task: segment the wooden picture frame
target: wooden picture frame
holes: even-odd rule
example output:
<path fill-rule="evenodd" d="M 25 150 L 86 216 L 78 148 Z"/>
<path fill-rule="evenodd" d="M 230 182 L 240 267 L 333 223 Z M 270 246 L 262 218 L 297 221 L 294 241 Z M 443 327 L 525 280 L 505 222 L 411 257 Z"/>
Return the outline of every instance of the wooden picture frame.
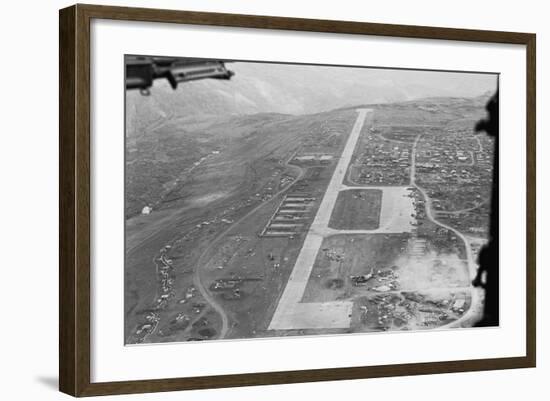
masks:
<path fill-rule="evenodd" d="M 535 203 L 535 181 L 536 61 L 535 57 L 536 39 L 535 34 L 413 26 L 260 16 L 86 5 L 79 4 L 60 10 L 59 21 L 60 66 L 59 71 L 60 110 L 59 221 L 60 290 L 59 295 L 59 387 L 62 392 L 75 396 L 87 396 L 213 388 L 399 376 L 534 367 L 536 362 L 536 352 Z M 100 19 L 234 27 L 383 36 L 526 45 L 527 98 L 527 160 L 526 295 L 526 356 L 518 357 L 359 367 L 354 367 L 196 377 L 92 383 L 90 379 L 91 345 L 90 322 L 90 173 L 90 23 L 92 19 Z"/>

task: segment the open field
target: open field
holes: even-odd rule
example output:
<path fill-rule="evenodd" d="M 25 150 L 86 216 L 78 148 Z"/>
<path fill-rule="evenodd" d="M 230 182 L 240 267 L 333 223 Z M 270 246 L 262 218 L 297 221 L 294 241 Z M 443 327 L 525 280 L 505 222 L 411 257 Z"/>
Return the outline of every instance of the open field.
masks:
<path fill-rule="evenodd" d="M 382 199 L 382 191 L 375 189 L 360 189 L 358 190 L 350 190 L 340 191 L 336 204 L 330 219 L 329 226 L 335 229 L 359 229 L 369 230 L 378 228 L 380 223 L 380 214 Z"/>

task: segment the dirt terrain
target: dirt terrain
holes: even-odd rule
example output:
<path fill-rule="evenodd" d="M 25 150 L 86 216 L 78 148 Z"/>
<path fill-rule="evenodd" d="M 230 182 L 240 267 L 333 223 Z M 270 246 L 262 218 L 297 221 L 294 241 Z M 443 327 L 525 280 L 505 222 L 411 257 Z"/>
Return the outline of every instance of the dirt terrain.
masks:
<path fill-rule="evenodd" d="M 314 198 L 322 196 L 334 165 L 299 167 L 290 163 L 297 152 L 320 147 L 329 129 L 340 134 L 332 139 L 330 148 L 337 154 L 347 135 L 355 113 L 347 111 L 303 117 L 277 118 L 277 122 L 257 117 L 231 121 L 224 125 L 214 125 L 207 130 L 210 136 L 219 135 L 227 145 L 198 165 L 191 173 L 187 172 L 174 186 L 171 193 L 179 192 L 182 196 L 159 197 L 151 214 L 132 217 L 126 223 L 127 248 L 125 278 L 126 342 L 185 341 L 196 337 L 195 331 L 188 328 L 214 309 L 211 300 L 224 306 L 227 334 L 238 337 L 248 336 L 251 331 L 264 330 L 269 322 L 269 311 L 275 306 L 304 236 L 298 232 L 293 238 L 261 238 L 257 236 L 287 192 L 294 190 Z M 198 336 L 201 340 L 218 336 L 222 328 L 220 317 L 201 321 L 209 336 Z M 237 280 L 231 291 L 213 287 L 222 280 Z M 172 264 L 159 271 L 159 263 L 155 261 L 162 252 Z M 312 202 L 309 218 L 315 214 L 318 203 Z M 309 219 L 305 218 L 301 233 L 306 232 Z M 240 293 L 237 299 L 233 291 L 238 288 Z M 228 256 L 227 262 L 217 264 Z"/>
<path fill-rule="evenodd" d="M 334 194 L 334 209 L 325 213 L 328 229 L 311 258 L 313 265 L 298 303 L 305 310 L 288 313 L 305 314 L 302 327 L 270 328 L 281 299 L 295 271 L 297 261 L 314 222 L 359 115 L 355 108 L 302 116 L 267 113 L 254 115 L 212 118 L 208 121 L 185 121 L 173 114 L 141 126 L 143 134 L 128 139 L 127 176 L 125 290 L 125 340 L 127 344 L 357 332 L 425 329 L 450 326 L 467 314 L 473 302 L 468 279 L 474 260 L 469 242 L 452 227 L 439 221 L 429 193 L 414 180 L 416 147 L 426 147 L 419 139 L 426 132 L 433 133 L 477 109 L 476 101 L 440 101 L 436 111 L 430 102 L 369 105 L 373 117 L 367 121 L 343 171 L 341 187 Z M 400 175 L 378 166 L 377 175 L 368 176 L 368 163 L 380 163 L 372 158 L 372 145 L 387 152 L 385 157 L 403 166 Z M 324 321 L 308 317 L 349 310 L 349 316 L 324 328 L 315 326 Z M 455 213 L 476 213 L 475 227 L 484 227 L 486 210 L 480 207 Z M 364 185 L 348 178 L 353 165 L 362 170 Z M 443 209 L 437 211 L 438 218 L 458 225 Z M 428 181 L 424 170 L 420 170 L 421 185 Z M 145 206 L 150 208 L 149 214 L 140 214 Z M 469 228 L 468 234 L 479 232 Z"/>

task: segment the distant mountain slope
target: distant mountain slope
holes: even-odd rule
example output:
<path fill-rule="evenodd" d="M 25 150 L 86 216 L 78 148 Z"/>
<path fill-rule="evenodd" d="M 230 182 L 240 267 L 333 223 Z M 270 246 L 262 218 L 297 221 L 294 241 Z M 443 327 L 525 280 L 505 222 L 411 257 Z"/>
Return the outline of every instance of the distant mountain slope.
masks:
<path fill-rule="evenodd" d="M 204 165 L 217 160 L 227 160 L 229 164 L 218 170 L 216 179 L 229 183 L 227 177 L 239 175 L 241 171 L 231 171 L 230 165 L 239 159 L 243 159 L 242 165 L 261 159 L 271 152 L 286 148 L 297 149 L 304 136 L 324 121 L 347 116 L 346 121 L 353 123 L 354 110 L 357 106 L 332 111 L 300 116 L 277 113 L 260 113 L 248 115 L 222 115 L 210 118 L 205 115 L 182 117 L 177 115 L 174 105 L 161 103 L 154 95 L 143 99 L 139 107 L 135 102 L 128 114 L 128 125 L 134 126 L 135 134 L 126 138 L 126 216 L 130 217 L 139 213 L 145 205 L 152 205 L 156 208 L 174 207 L 173 199 L 184 199 L 189 193 L 189 173 L 199 162 L 201 171 Z M 379 127 L 386 126 L 390 130 L 401 125 L 423 125 L 472 129 L 478 120 L 485 117 L 484 106 L 489 98 L 488 93 L 474 98 L 440 97 L 393 103 L 374 103 L 367 106 L 375 109 L 374 124 Z M 216 192 L 221 184 L 216 184 L 212 190 Z"/>
<path fill-rule="evenodd" d="M 496 89 L 496 76 L 484 74 L 470 74 L 441 72 L 312 66 L 281 64 L 236 62 L 226 64 L 236 74 L 230 81 L 204 80 L 182 84 L 175 92 L 165 81 L 156 81 L 149 96 L 142 96 L 136 91 L 127 91 L 127 137 L 138 135 L 146 128 L 154 127 L 154 122 L 173 118 L 197 121 L 234 115 L 244 115 L 260 113 L 311 114 L 359 104 L 390 103 L 437 96 L 472 97 Z"/>

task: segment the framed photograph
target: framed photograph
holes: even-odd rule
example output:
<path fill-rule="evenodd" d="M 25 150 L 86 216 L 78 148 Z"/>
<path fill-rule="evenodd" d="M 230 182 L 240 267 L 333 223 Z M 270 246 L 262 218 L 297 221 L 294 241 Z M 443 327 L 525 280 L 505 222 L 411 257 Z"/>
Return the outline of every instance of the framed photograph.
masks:
<path fill-rule="evenodd" d="M 533 367 L 536 361 L 535 274 L 535 34 L 86 5 L 76 5 L 60 11 L 60 391 L 76 396 L 133 393 Z"/>

